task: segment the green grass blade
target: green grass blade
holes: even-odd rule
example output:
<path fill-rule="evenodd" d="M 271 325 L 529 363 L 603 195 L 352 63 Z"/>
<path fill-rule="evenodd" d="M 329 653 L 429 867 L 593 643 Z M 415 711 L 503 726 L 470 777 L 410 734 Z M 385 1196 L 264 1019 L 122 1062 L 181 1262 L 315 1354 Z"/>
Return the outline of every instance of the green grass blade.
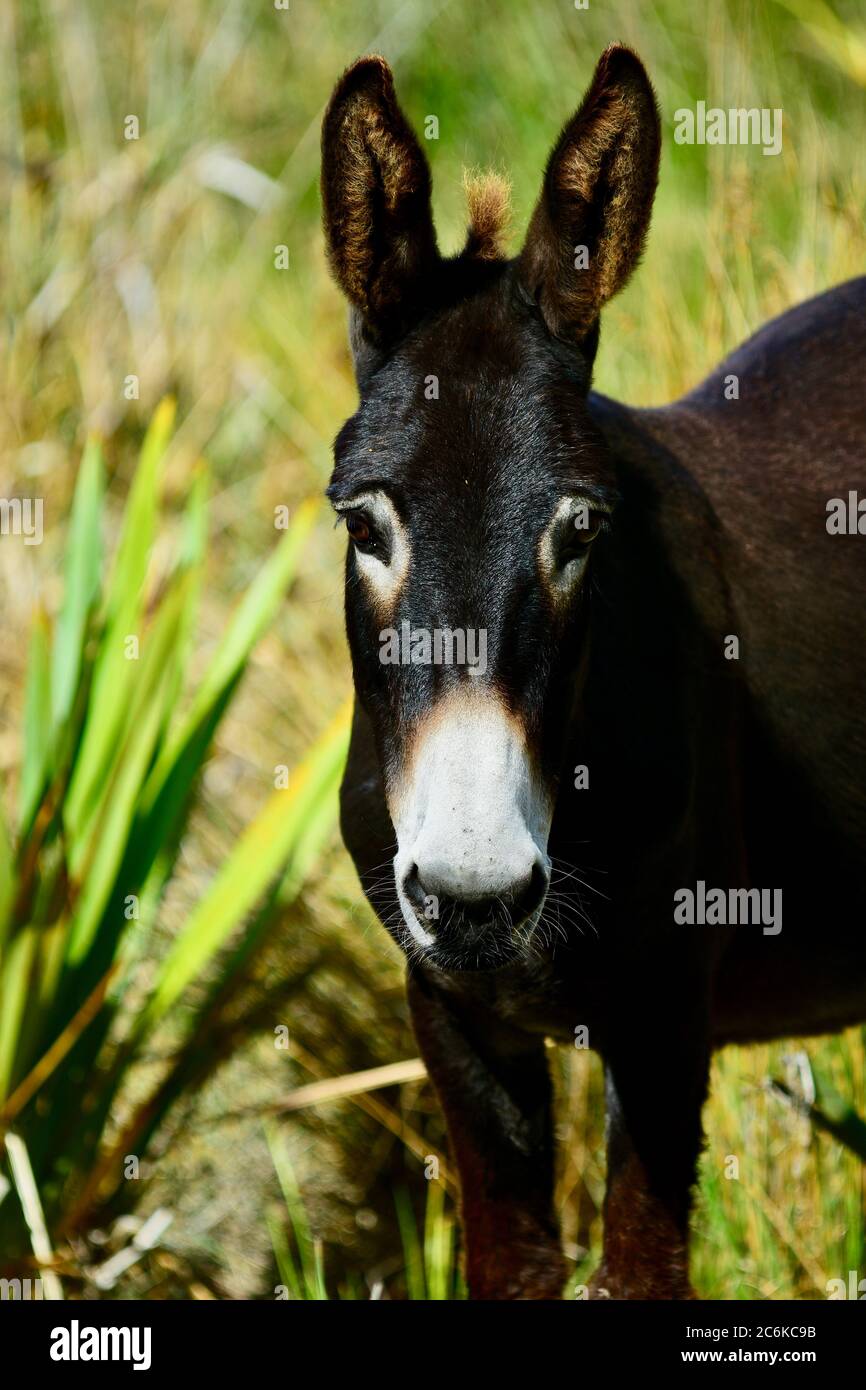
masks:
<path fill-rule="evenodd" d="M 218 989 L 223 985 L 224 980 L 238 976 L 279 914 L 296 900 L 313 872 L 324 846 L 330 837 L 338 817 L 338 775 L 329 788 L 325 791 L 311 808 L 293 846 L 285 874 L 261 908 L 247 926 L 237 947 L 226 959 Z"/>
<path fill-rule="evenodd" d="M 428 1183 L 425 1216 L 424 1244 L 427 1294 L 430 1301 L 447 1301 L 451 1295 L 450 1286 L 453 1269 L 453 1225 L 448 1219 L 445 1212 L 445 1189 L 443 1184 L 431 1179 Z"/>
<path fill-rule="evenodd" d="M 23 751 L 19 793 L 19 820 L 22 836 L 28 834 L 50 773 L 51 725 L 50 632 L 48 619 L 42 610 L 37 610 L 31 634 L 24 716 Z"/>
<path fill-rule="evenodd" d="M 161 1018 L 235 930 L 285 864 L 323 799 L 333 798 L 347 754 L 350 725 L 350 708 L 345 706 L 293 774 L 288 787 L 275 792 L 241 838 L 235 850 L 189 918 L 161 966 L 153 994 L 140 1019 L 139 1035 Z"/>
<path fill-rule="evenodd" d="M 0 961 L 10 922 L 17 890 L 17 879 L 14 852 L 2 804 L 0 800 Z"/>
<path fill-rule="evenodd" d="M 155 534 L 162 466 L 175 415 L 175 402 L 167 397 L 159 404 L 143 441 L 140 458 L 132 482 L 124 513 L 123 528 L 107 593 L 107 624 L 108 628 L 133 596 L 140 594 L 146 575 L 150 552 Z"/>
<path fill-rule="evenodd" d="M 55 731 L 67 720 L 71 712 L 83 664 L 84 644 L 90 615 L 98 600 L 102 557 L 101 521 L 104 490 L 104 470 L 100 445 L 92 438 L 85 449 L 76 484 L 71 517 L 66 559 L 64 597 L 55 630 L 52 658 L 51 689 L 52 718 Z"/>
<path fill-rule="evenodd" d="M 320 510 L 319 499 L 308 499 L 298 510 L 293 522 L 278 546 L 260 571 L 237 610 L 197 691 L 189 711 L 176 732 L 169 740 L 154 769 L 143 797 L 143 811 L 151 810 L 165 790 L 174 770 L 180 763 L 186 748 L 196 742 L 219 702 L 240 673 L 253 647 L 270 624 L 284 595 L 296 572 L 302 550 Z M 186 785 L 178 789 L 181 796 L 185 795 Z"/>
<path fill-rule="evenodd" d="M 404 1254 L 406 1287 L 409 1299 L 413 1301 L 427 1301 L 423 1252 L 411 1200 L 406 1190 L 402 1188 L 394 1192 L 394 1197 Z"/>
<path fill-rule="evenodd" d="M 311 1301 L 327 1301 L 320 1245 L 312 1237 L 303 1200 L 287 1150 L 279 1135 L 276 1125 L 272 1121 L 265 1123 L 264 1128 L 269 1149 L 286 1207 L 300 1262 L 300 1279 L 294 1278 L 298 1297 Z M 287 1268 L 290 1273 L 295 1269 L 293 1261 Z M 288 1254 L 288 1242 L 284 1248 Z"/>
<path fill-rule="evenodd" d="M 284 1226 L 272 1213 L 268 1212 L 266 1218 L 270 1238 L 280 1280 L 288 1292 L 290 1301 L 305 1301 L 303 1284 L 292 1255 Z"/>
<path fill-rule="evenodd" d="M 0 1104 L 6 1099 L 14 1079 L 22 1021 L 29 996 L 32 967 L 39 936 L 37 928 L 31 926 L 20 930 L 6 948 L 0 961 Z"/>
<path fill-rule="evenodd" d="M 116 759 L 116 774 L 105 790 L 92 837 L 81 853 L 70 859 L 70 872 L 81 879 L 81 892 L 76 904 L 66 959 L 73 965 L 80 962 L 90 948 L 102 913 L 111 896 L 128 841 L 142 785 L 153 757 L 159 731 L 163 723 L 173 675 L 171 659 L 181 614 L 187 597 L 185 584 L 182 579 L 165 600 L 151 632 L 143 645 L 144 658 L 131 714 L 128 736 Z"/>
<path fill-rule="evenodd" d="M 140 631 L 148 561 L 155 534 L 161 466 L 174 415 L 174 402 L 163 400 L 147 433 L 125 510 L 123 530 L 107 594 L 104 632 L 95 664 L 86 724 L 64 808 L 64 824 L 73 850 L 80 850 L 81 840 L 89 834 L 96 802 L 127 714 L 134 676 L 125 652 L 126 638 Z"/>
<path fill-rule="evenodd" d="M 179 568 L 191 575 L 187 600 L 180 623 L 175 664 L 175 687 L 172 708 L 180 695 L 192 647 L 201 589 L 208 534 L 208 508 L 210 488 L 210 475 L 203 462 L 195 473 L 186 506 L 179 562 Z"/>
<path fill-rule="evenodd" d="M 215 731 L 239 681 L 252 648 L 269 625 L 297 569 L 299 558 L 320 506 L 314 498 L 301 506 L 289 531 L 261 571 L 234 616 L 189 709 L 176 730 L 168 736 L 143 791 L 134 841 L 139 851 L 133 874 L 146 885 L 149 898 L 156 901 L 173 863 L 184 812 Z"/>

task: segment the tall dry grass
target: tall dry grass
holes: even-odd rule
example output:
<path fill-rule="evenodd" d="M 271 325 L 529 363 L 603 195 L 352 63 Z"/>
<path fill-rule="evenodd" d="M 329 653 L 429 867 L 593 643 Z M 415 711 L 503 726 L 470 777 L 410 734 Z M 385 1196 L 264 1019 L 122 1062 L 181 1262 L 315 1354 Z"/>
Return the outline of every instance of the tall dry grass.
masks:
<path fill-rule="evenodd" d="M 0 543 L 5 640 L 0 645 L 0 765 L 7 821 L 20 793 L 27 647 L 36 602 L 54 616 L 62 603 L 62 563 L 79 463 L 88 434 L 101 438 L 107 470 L 104 535 L 114 549 L 145 429 L 166 393 L 177 398 L 177 427 L 167 449 L 152 564 L 167 567 L 202 455 L 214 479 L 190 682 L 200 681 L 237 602 L 259 572 L 275 509 L 320 492 L 328 477 L 330 438 L 355 401 L 344 340 L 344 310 L 325 273 L 316 194 L 319 117 L 337 73 L 360 52 L 381 50 L 392 60 L 410 117 L 439 116 L 440 139 L 429 142 L 441 243 L 454 250 L 463 235 L 462 167 L 492 164 L 513 177 L 516 248 L 552 137 L 581 94 L 600 49 L 615 38 L 635 45 L 654 76 L 665 124 L 665 153 L 652 235 L 641 272 L 606 315 L 596 386 L 635 403 L 660 403 L 686 389 L 768 316 L 864 268 L 866 30 L 857 0 L 738 0 L 703 8 L 678 0 L 576 10 L 567 0 L 482 0 L 470 7 L 440 0 L 363 0 L 350 6 L 291 0 L 288 11 L 231 0 L 121 6 L 94 0 L 44 0 L 0 9 L 0 302 L 2 306 L 0 494 L 44 496 L 47 538 L 40 548 Z M 278 1275 L 271 1232 L 292 1233 L 258 1115 L 302 1083 L 412 1055 L 397 958 L 359 900 L 351 869 L 332 836 L 302 901 L 286 912 L 250 970 L 236 1028 L 210 1043 L 208 1083 L 191 1090 L 155 1143 L 153 1164 L 135 1207 L 141 1217 L 163 1207 L 173 1219 L 157 1250 L 130 1267 L 118 1289 L 162 1296 L 269 1293 Z M 771 1077 L 808 1085 L 807 1054 L 819 1080 L 863 1107 L 864 1037 L 853 1031 L 838 1039 L 725 1052 L 717 1061 L 695 1242 L 696 1282 L 707 1297 L 823 1297 L 826 1279 L 863 1266 L 863 1175 L 857 1160 L 767 1089 Z M 350 689 L 341 620 L 340 545 L 323 515 L 316 521 L 292 595 L 250 656 L 244 680 L 221 723 L 149 946 L 158 970 L 216 873 L 272 791 L 275 765 L 296 766 Z M 396 1217 L 393 1192 L 407 1190 L 421 1222 L 426 1189 L 417 1155 L 443 1141 L 429 1090 L 417 1084 L 302 1111 L 279 1122 L 312 1229 L 321 1236 L 327 1290 L 406 1292 L 406 1217 Z M 597 1252 L 603 1170 L 599 1065 L 579 1054 L 556 1058 L 565 1157 L 559 1190 L 578 1281 Z M 674 146 L 673 111 L 697 102 L 783 108 L 784 151 L 773 159 L 754 149 Z M 128 1076 L 123 1106 L 134 1108 L 183 1035 L 171 1020 Z M 130 1238 L 116 1223 L 76 1253 L 85 1269 Z M 287 1024 L 292 1048 L 276 1054 L 272 1029 Z M 739 1180 L 723 1177 L 728 1154 L 740 1158 Z M 288 247 L 289 269 L 275 268 L 275 247 Z M 139 139 L 123 138 L 135 115 Z"/>

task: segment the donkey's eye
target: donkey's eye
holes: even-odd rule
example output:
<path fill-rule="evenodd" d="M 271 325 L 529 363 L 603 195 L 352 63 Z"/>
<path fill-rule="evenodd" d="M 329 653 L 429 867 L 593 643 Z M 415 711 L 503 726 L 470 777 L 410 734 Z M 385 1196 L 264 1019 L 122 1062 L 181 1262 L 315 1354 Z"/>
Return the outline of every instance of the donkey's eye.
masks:
<path fill-rule="evenodd" d="M 607 525 L 605 513 L 583 509 L 575 514 L 574 522 L 569 528 L 559 552 L 558 559 L 559 565 L 563 568 L 573 560 L 585 558 L 591 544 Z"/>
<path fill-rule="evenodd" d="M 384 549 L 381 539 L 373 529 L 373 525 L 362 512 L 347 512 L 346 517 L 346 527 L 355 549 L 360 551 L 362 555 L 376 555 L 380 560 L 385 560 Z"/>
<path fill-rule="evenodd" d="M 375 539 L 372 529 L 364 516 L 359 513 L 349 512 L 346 517 L 346 528 L 350 537 L 358 548 L 368 552 L 375 548 Z"/>

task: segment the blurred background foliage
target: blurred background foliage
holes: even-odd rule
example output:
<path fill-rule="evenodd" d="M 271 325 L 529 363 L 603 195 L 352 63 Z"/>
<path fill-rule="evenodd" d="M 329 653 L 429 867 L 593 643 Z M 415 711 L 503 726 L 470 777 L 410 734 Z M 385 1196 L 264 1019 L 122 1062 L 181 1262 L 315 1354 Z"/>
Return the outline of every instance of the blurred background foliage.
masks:
<path fill-rule="evenodd" d="M 555 134 L 582 94 L 601 48 L 616 38 L 636 47 L 656 83 L 666 138 L 653 229 L 641 272 L 606 313 L 595 385 L 634 404 L 659 404 L 685 390 L 769 316 L 864 269 L 866 23 L 858 0 L 733 0 L 715 5 L 557 0 L 293 0 L 282 10 L 269 1 L 13 0 L 0 8 L 0 496 L 44 498 L 45 542 L 0 539 L 0 769 L 5 834 L 0 835 L 0 1128 L 8 1140 L 0 1175 L 0 1277 L 32 1273 L 47 1248 L 66 1297 L 264 1297 L 440 1298 L 458 1295 L 452 1181 L 443 1157 L 438 1181 L 426 1181 L 445 1145 L 434 1099 L 422 1078 L 329 1100 L 330 1079 L 414 1057 L 397 954 L 364 905 L 334 825 L 334 790 L 351 679 L 342 631 L 341 540 L 315 501 L 328 480 L 331 438 L 354 404 L 343 307 L 325 272 L 317 192 L 319 119 L 335 78 L 360 52 L 384 52 L 415 128 L 437 115 L 440 137 L 428 142 L 441 247 L 452 252 L 463 241 L 463 167 L 493 167 L 512 176 L 516 250 Z M 695 1228 L 694 1275 L 700 1293 L 713 1298 L 824 1298 L 828 1280 L 866 1269 L 861 1113 L 866 1067 L 862 1029 L 837 1038 L 726 1051 L 716 1062 Z M 576 1283 L 597 1258 L 603 1185 L 602 1087 L 597 1059 L 552 1053 L 563 1139 L 559 1199 Z M 674 145 L 673 112 L 696 104 L 783 108 L 784 151 Z M 117 636 L 141 635 L 139 663 L 118 660 Z M 170 771 L 171 816 L 153 816 L 156 793 Z M 139 897 L 139 918 L 125 916 L 126 896 Z"/>

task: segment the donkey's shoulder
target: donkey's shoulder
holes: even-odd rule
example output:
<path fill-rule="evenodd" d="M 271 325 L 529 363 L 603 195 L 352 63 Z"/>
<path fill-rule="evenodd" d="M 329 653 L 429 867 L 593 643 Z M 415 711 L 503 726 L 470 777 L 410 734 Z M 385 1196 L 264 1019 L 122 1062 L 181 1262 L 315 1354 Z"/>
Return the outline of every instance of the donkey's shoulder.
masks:
<path fill-rule="evenodd" d="M 861 712 L 866 670 L 862 617 L 866 603 L 866 552 L 846 535 L 833 534 L 826 522 L 833 507 L 844 509 L 845 518 L 866 494 L 866 280 L 858 278 L 775 318 L 731 355 L 701 386 L 673 404 L 655 409 L 633 409 L 592 396 L 592 414 L 616 455 L 627 520 L 635 515 L 657 558 L 681 580 L 704 631 L 716 635 L 735 632 L 743 643 L 738 671 L 779 748 L 795 750 L 801 767 L 810 766 L 813 784 L 850 824 L 866 828 L 862 789 L 866 766 L 866 720 Z"/>
<path fill-rule="evenodd" d="M 590 398 L 591 413 L 619 457 L 666 492 L 676 476 L 702 490 L 723 513 L 726 501 L 737 508 L 763 499 L 783 513 L 800 502 L 804 491 L 820 498 L 864 480 L 866 449 L 866 276 L 839 286 L 781 314 L 743 343 L 695 388 L 671 404 L 656 408 L 633 409 L 593 394 Z"/>
<path fill-rule="evenodd" d="M 803 402 L 804 395 L 819 389 L 832 393 L 833 399 L 866 414 L 866 394 L 862 390 L 864 362 L 866 358 L 866 275 L 842 284 L 793 307 L 768 322 L 727 357 L 707 378 L 675 404 L 724 409 L 734 398 L 760 411 L 768 403 L 787 400 Z M 737 397 L 732 396 L 731 378 L 736 378 Z"/>

